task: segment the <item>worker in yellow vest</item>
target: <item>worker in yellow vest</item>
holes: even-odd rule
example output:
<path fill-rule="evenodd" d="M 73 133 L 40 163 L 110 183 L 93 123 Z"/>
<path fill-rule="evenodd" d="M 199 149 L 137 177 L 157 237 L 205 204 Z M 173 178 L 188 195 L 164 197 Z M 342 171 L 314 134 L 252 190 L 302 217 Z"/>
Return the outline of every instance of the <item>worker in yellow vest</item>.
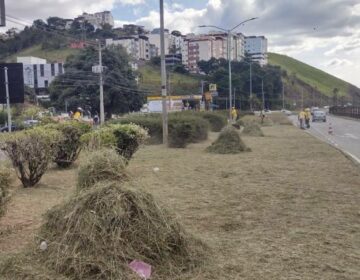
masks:
<path fill-rule="evenodd" d="M 237 113 L 237 109 L 236 111 L 235 107 L 232 107 L 231 115 L 232 117 L 232 121 L 234 121 L 234 123 L 237 119 L 238 114 Z"/>
<path fill-rule="evenodd" d="M 300 124 L 300 128 L 303 129 L 305 129 L 305 121 L 306 113 L 302 108 L 298 116 L 298 119 Z"/>

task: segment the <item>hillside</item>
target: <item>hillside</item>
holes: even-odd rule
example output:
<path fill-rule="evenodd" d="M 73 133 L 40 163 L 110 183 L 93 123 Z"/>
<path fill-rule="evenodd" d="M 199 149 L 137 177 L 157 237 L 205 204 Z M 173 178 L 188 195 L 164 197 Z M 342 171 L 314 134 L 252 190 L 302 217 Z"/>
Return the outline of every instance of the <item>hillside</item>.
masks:
<path fill-rule="evenodd" d="M 321 92 L 324 95 L 329 97 L 333 96 L 333 91 L 336 87 L 339 91 L 339 96 L 344 96 L 348 95 L 351 85 L 348 83 L 325 72 L 309 65 L 287 56 L 274 53 L 269 53 L 269 63 L 272 65 L 276 65 L 287 71 L 288 75 L 296 74 L 296 77 L 305 83 Z"/>
<path fill-rule="evenodd" d="M 16 62 L 16 57 L 25 56 L 33 56 L 43 58 L 47 60 L 49 62 L 65 62 L 67 57 L 73 54 L 75 54 L 80 51 L 75 49 L 66 48 L 55 50 L 42 50 L 41 45 L 37 45 L 30 48 L 28 48 L 10 56 L 6 58 L 6 62 Z"/>
<path fill-rule="evenodd" d="M 193 75 L 176 73 L 177 72 L 168 72 L 170 83 L 170 95 L 193 95 L 199 93 L 200 83 L 200 79 Z M 161 92 L 160 93 L 161 76 L 160 67 L 155 66 L 148 64 L 139 66 L 140 78 L 140 88 L 144 90 L 150 91 L 150 95 L 156 96 L 160 96 Z"/>

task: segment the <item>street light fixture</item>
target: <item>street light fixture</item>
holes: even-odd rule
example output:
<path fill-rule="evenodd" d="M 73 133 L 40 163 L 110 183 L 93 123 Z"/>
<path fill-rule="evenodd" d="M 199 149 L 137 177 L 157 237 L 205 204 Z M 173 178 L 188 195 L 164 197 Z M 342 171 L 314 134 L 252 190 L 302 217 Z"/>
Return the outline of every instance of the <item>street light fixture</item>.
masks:
<path fill-rule="evenodd" d="M 217 26 L 211 25 L 201 25 L 198 27 L 203 28 L 208 27 L 213 28 L 224 31 L 227 35 L 227 54 L 229 66 L 229 113 L 229 120 L 231 120 L 232 100 L 232 82 L 231 63 L 231 39 L 232 31 L 233 31 L 240 26 L 246 23 L 247 22 L 257 19 L 257 17 L 254 17 L 241 22 L 237 25 L 234 27 L 230 29 L 225 29 Z"/>

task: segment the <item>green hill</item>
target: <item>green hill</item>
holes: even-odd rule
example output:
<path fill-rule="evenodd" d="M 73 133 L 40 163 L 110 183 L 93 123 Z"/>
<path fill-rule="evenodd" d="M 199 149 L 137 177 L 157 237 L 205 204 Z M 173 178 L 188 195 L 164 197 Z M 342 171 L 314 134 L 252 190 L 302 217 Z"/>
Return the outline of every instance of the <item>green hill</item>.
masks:
<path fill-rule="evenodd" d="M 288 75 L 295 74 L 297 78 L 301 80 L 312 87 L 318 90 L 326 96 L 331 97 L 333 94 L 334 87 L 339 90 L 339 96 L 344 96 L 348 95 L 351 85 L 348 83 L 325 72 L 309 65 L 287 56 L 274 53 L 269 53 L 269 64 L 279 66 L 283 69 L 287 71 Z"/>
<path fill-rule="evenodd" d="M 42 50 L 41 45 L 37 45 L 30 48 L 25 49 L 10 56 L 6 58 L 6 62 L 16 62 L 16 58 L 18 57 L 25 56 L 31 56 L 43 58 L 47 60 L 49 62 L 59 62 L 66 61 L 66 58 L 70 55 L 75 54 L 80 51 L 76 49 L 65 48 L 54 50 Z"/>
<path fill-rule="evenodd" d="M 200 83 L 200 79 L 196 76 L 188 74 L 182 74 L 174 72 L 168 72 L 170 84 L 170 95 L 193 95 L 199 93 Z M 160 96 L 161 92 L 161 76 L 160 67 L 149 64 L 151 63 L 147 63 L 139 67 L 140 77 L 140 88 L 148 91 L 151 93 L 148 95 Z"/>

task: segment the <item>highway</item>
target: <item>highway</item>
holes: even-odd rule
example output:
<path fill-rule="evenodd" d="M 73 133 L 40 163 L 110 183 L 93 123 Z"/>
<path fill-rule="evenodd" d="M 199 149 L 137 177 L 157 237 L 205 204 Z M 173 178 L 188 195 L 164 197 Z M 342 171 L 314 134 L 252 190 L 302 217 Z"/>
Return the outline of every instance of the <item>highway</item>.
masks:
<path fill-rule="evenodd" d="M 327 123 L 321 122 L 311 122 L 311 128 L 306 131 L 320 139 L 338 148 L 347 153 L 360 163 L 360 120 L 354 120 L 338 117 L 331 115 L 327 115 Z M 297 116 L 290 116 L 291 120 L 298 126 Z M 330 124 L 333 132 L 332 134 L 329 134 L 329 130 Z"/>

